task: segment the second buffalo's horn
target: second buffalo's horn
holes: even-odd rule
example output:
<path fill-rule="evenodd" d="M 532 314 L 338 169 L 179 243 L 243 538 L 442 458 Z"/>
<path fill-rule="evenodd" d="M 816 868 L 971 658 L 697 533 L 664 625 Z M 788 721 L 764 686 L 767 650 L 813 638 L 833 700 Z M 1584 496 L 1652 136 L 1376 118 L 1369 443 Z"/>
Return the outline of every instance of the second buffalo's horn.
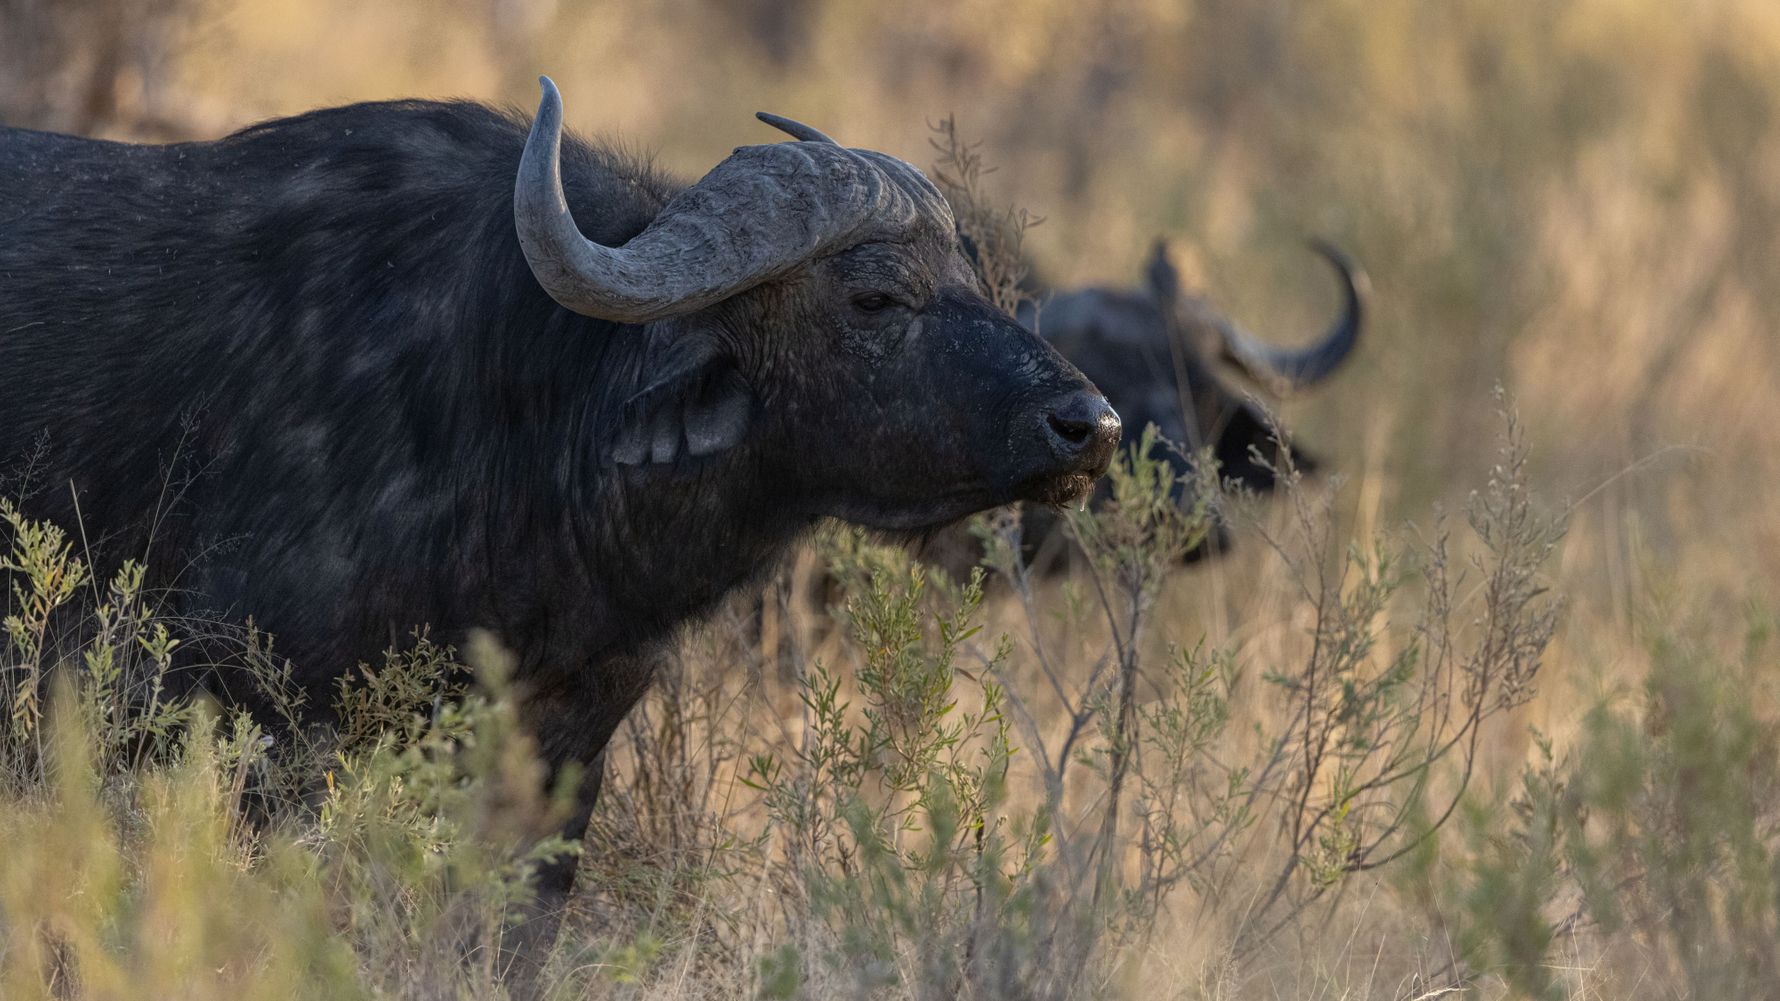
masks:
<path fill-rule="evenodd" d="M 1341 280 L 1344 301 L 1342 312 L 1318 341 L 1301 348 L 1282 348 L 1251 334 L 1234 321 L 1220 314 L 1212 318 L 1223 356 L 1243 369 L 1250 377 L 1279 392 L 1288 392 L 1306 387 L 1324 379 L 1339 367 L 1356 346 L 1364 320 L 1365 300 L 1369 286 L 1366 275 L 1343 252 L 1326 242 L 1318 240 L 1311 243 L 1311 247 L 1331 264 Z"/>

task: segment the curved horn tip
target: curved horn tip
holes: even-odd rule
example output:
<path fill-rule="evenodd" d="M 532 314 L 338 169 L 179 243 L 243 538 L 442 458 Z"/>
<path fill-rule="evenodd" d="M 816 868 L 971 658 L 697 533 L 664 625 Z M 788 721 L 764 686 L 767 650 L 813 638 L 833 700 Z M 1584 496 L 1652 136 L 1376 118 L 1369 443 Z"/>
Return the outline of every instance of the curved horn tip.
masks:
<path fill-rule="evenodd" d="M 1310 248 L 1330 263 L 1339 276 L 1345 301 L 1341 314 L 1317 342 L 1301 348 L 1280 348 L 1259 339 L 1228 320 L 1218 324 L 1224 355 L 1260 382 L 1267 384 L 1282 395 L 1314 384 L 1329 376 L 1350 356 L 1358 341 L 1364 321 L 1367 280 L 1365 274 L 1346 253 L 1327 240 L 1312 239 L 1307 241 Z"/>
<path fill-rule="evenodd" d="M 562 102 L 560 92 L 552 80 L 548 76 L 540 75 L 539 80 L 541 94 L 538 115 L 538 119 L 543 119 L 547 115 L 560 115 Z"/>
<path fill-rule="evenodd" d="M 823 143 L 833 145 L 839 145 L 836 141 L 819 130 L 795 120 L 767 112 L 756 112 L 756 118 L 762 122 L 789 135 L 798 140 Z"/>
<path fill-rule="evenodd" d="M 1306 242 L 1309 248 L 1330 263 L 1340 274 L 1344 281 L 1358 292 L 1363 293 L 1369 290 L 1369 279 L 1367 274 L 1351 256 L 1331 241 L 1321 237 L 1311 237 Z"/>

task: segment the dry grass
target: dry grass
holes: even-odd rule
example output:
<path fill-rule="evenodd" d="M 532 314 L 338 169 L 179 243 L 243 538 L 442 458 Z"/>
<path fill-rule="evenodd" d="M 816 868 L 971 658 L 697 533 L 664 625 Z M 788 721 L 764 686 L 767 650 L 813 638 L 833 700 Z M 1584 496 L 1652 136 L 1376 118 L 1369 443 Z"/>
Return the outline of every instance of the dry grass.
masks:
<path fill-rule="evenodd" d="M 1051 824 L 1045 865 L 1101 836 L 1112 758 L 1066 766 L 1056 753 L 1069 733 L 1097 727 L 1081 700 L 1131 657 L 1142 667 L 1115 722 L 1178 699 L 1228 716 L 1192 750 L 1177 787 L 1202 796 L 1176 840 L 1228 826 L 1212 778 L 1265 755 L 1300 703 L 1261 675 L 1311 664 L 1330 594 L 1349 602 L 1381 574 L 1373 539 L 1426 554 L 1442 539 L 1437 510 L 1460 510 L 1491 478 L 1499 383 L 1531 430 L 1524 479 L 1569 530 L 1537 581 L 1567 599 L 1537 681 L 1476 734 L 1469 796 L 1444 833 L 1378 870 L 1340 871 L 1362 831 L 1293 832 L 1291 802 L 1318 803 L 1340 784 L 1325 766 L 1267 796 L 1214 859 L 1217 879 L 1182 876 L 1146 920 L 1097 936 L 1077 993 L 1218 998 L 1652 997 L 1760 994 L 1771 919 L 1735 891 L 1773 886 L 1773 624 L 1780 570 L 1780 523 L 1767 508 L 1780 483 L 1780 252 L 1780 15 L 1764 0 L 1676 4 L 1598 0 L 1539 5 L 1329 0 L 1320 4 L 972 2 L 870 7 L 830 0 L 759 3 L 395 2 L 182 1 L 156 52 L 124 59 L 104 130 L 213 133 L 267 115 L 367 97 L 473 95 L 530 106 L 540 70 L 562 85 L 572 123 L 650 148 L 691 175 L 737 144 L 770 139 L 749 118 L 759 107 L 796 115 L 849 142 L 930 160 L 928 122 L 948 114 L 999 168 L 979 188 L 1045 217 L 1024 244 L 1051 282 L 1134 282 L 1152 237 L 1170 235 L 1199 285 L 1258 330 L 1311 330 L 1327 307 L 1299 247 L 1303 235 L 1327 235 L 1367 264 L 1378 293 L 1363 353 L 1328 392 L 1286 406 L 1286 423 L 1336 471 L 1325 515 L 1317 494 L 1251 509 L 1230 558 L 1157 578 L 1137 632 L 1101 614 L 1092 577 L 987 589 L 978 644 L 955 658 L 957 714 L 981 709 L 983 682 L 1005 686 L 1014 753 L 994 812 Z M 582 922 L 555 959 L 566 993 L 653 998 L 837 992 L 856 984 L 791 977 L 821 966 L 860 901 L 899 902 L 811 882 L 770 839 L 788 827 L 747 784 L 754 755 L 810 748 L 809 671 L 821 661 L 851 686 L 860 650 L 846 618 L 775 600 L 765 644 L 742 613 L 689 640 L 663 688 L 631 722 L 587 859 Z M 1412 646 L 1434 590 L 1417 583 L 1376 599 L 1370 641 L 1346 663 L 1360 680 L 1386 675 Z M 425 995 L 413 942 L 359 940 L 340 983 Z M 955 942 L 987 942 L 974 915 L 914 909 L 937 938 L 898 927 L 889 969 Z M 1456 627 L 1470 636 L 1492 578 L 1458 571 L 1483 550 L 1461 542 L 1446 557 Z M 1157 887 L 1139 859 L 1156 824 L 1123 786 L 1124 885 Z M 79 827 L 35 799 L 8 824 L 9 844 Z M 1066 914 L 1060 876 L 1033 883 L 1022 916 Z M 1408 806 L 1442 806 L 1464 772 L 1441 764 Z M 148 777 L 123 834 L 155 829 L 157 781 Z M 120 850 L 139 874 L 168 844 L 151 835 Z M 323 953 L 287 953 L 252 946 L 271 970 L 297 970 Z M 275 929 L 254 890 L 231 919 Z M 853 833 L 842 824 L 809 842 L 818 862 Z M 19 910 L 6 910 L 8 970 L 19 968 Z M 216 871 L 274 872 L 271 850 Z M 0 0 L 0 43 L 29 8 Z M 88 80 L 95 57 L 84 52 L 58 78 Z M 1254 943 L 1258 911 L 1291 918 Z M 876 811 L 909 804 L 881 788 L 863 800 Z M 31 882 L 3 906 L 61 891 Z M 405 929 L 429 914 L 411 907 L 385 919 Z M 118 932 L 99 945 L 128 953 L 135 939 Z M 13 858 L 4 873 L 56 875 Z M 1055 771 L 1096 780 L 1058 791 Z M 1709 803 L 1695 825 L 1674 803 Z M 0 92 L 0 114 L 34 96 Z M 1729 887 L 1685 909 L 1691 890 Z M 966 851 L 946 878 L 970 880 Z M 452 967 L 450 990 L 478 989 Z"/>

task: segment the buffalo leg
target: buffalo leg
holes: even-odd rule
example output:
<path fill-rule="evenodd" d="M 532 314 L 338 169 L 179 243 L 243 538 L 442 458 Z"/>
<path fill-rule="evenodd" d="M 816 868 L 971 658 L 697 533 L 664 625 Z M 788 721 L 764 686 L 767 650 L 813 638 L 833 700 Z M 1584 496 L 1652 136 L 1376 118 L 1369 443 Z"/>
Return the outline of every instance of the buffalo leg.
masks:
<path fill-rule="evenodd" d="M 508 983 L 514 997 L 523 998 L 537 993 L 539 975 L 559 933 L 574 886 L 580 854 L 572 853 L 555 858 L 539 866 L 534 876 L 534 896 L 509 922 L 503 933 L 503 964 L 508 972 Z M 559 832 L 569 843 L 578 845 L 585 835 L 602 781 L 605 755 L 602 751 L 586 764 L 578 787 L 573 811 Z M 552 780 L 559 769 L 552 768 Z"/>
<path fill-rule="evenodd" d="M 605 753 L 603 749 L 585 764 L 577 789 L 573 811 L 564 823 L 561 832 L 562 837 L 571 844 L 580 844 L 585 836 L 603 779 Z M 536 894 L 540 905 L 554 900 L 559 910 L 573 892 L 579 854 L 561 856 L 540 866 L 535 877 Z"/>
<path fill-rule="evenodd" d="M 538 690 L 526 701 L 522 717 L 538 741 L 541 756 L 548 767 L 552 789 L 565 767 L 581 766 L 573 808 L 558 832 L 571 844 L 582 843 L 603 782 L 606 745 L 627 712 L 644 693 L 653 674 L 653 658 L 646 652 L 610 660 L 560 688 Z M 556 939 L 567 904 L 573 893 L 579 855 L 567 855 L 540 866 L 535 875 L 535 896 L 506 931 L 504 949 L 510 967 L 524 985 L 531 985 Z"/>

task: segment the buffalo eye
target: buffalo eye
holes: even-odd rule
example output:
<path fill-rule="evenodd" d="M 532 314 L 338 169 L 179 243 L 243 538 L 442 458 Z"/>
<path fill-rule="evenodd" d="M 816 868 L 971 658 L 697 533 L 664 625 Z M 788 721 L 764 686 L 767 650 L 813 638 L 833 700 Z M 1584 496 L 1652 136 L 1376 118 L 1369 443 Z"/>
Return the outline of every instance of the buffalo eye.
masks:
<path fill-rule="evenodd" d="M 875 292 L 870 292 L 858 296 L 853 299 L 853 306 L 862 312 L 869 314 L 879 313 L 896 305 L 896 301 L 886 294 Z"/>

